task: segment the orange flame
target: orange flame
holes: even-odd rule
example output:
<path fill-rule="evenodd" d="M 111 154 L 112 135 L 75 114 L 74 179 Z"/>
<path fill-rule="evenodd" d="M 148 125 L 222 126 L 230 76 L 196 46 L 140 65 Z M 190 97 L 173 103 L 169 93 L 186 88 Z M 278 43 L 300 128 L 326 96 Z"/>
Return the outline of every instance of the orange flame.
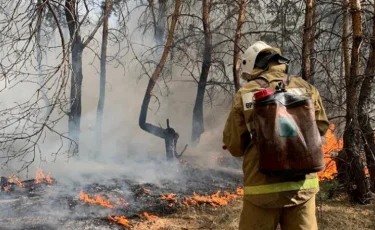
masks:
<path fill-rule="evenodd" d="M 331 124 L 330 128 L 327 132 L 325 137 L 326 139 L 326 144 L 322 146 L 322 150 L 324 154 L 324 158 L 325 160 L 326 166 L 325 170 L 319 173 L 318 174 L 319 179 L 322 180 L 330 180 L 334 178 L 336 176 L 337 172 L 336 164 L 334 160 L 332 158 L 332 153 L 340 151 L 343 147 L 343 140 L 341 139 L 338 140 L 333 133 L 334 128 L 335 128 L 334 124 Z"/>
<path fill-rule="evenodd" d="M 124 216 L 120 216 L 108 215 L 109 220 L 117 223 L 126 227 L 131 227 L 130 221 Z"/>
<path fill-rule="evenodd" d="M 220 197 L 220 191 L 218 191 L 218 192 L 210 196 L 203 196 L 197 195 L 194 191 L 194 197 L 193 197 L 197 202 L 204 203 L 208 203 L 212 206 L 214 207 L 219 206 L 227 205 L 228 204 L 228 200 L 224 197 Z"/>
<path fill-rule="evenodd" d="M 14 175 L 12 176 L 10 176 L 8 181 L 11 183 L 18 183 L 16 184 L 20 187 L 24 187 L 24 185 L 20 180 L 19 178 Z"/>
<path fill-rule="evenodd" d="M 147 220 L 148 220 L 148 221 L 157 219 L 158 217 L 154 215 L 150 215 L 146 212 L 142 212 L 144 213 L 139 216 Z"/>
<path fill-rule="evenodd" d="M 164 200 L 171 202 L 167 205 L 172 208 L 175 205 L 173 204 L 178 202 L 176 198 L 175 199 L 175 194 L 173 193 L 171 193 L 167 195 L 162 194 L 161 199 Z"/>
<path fill-rule="evenodd" d="M 43 170 L 39 168 L 36 173 L 35 182 L 37 184 L 42 183 L 40 182 L 44 181 L 49 184 L 52 184 L 53 182 L 53 181 L 50 176 L 50 175 L 45 176 Z"/>
<path fill-rule="evenodd" d="M 4 186 L 4 191 L 9 191 L 11 189 L 11 185 L 8 185 Z"/>
<path fill-rule="evenodd" d="M 118 206 L 127 206 L 130 204 L 128 202 L 121 198 L 120 199 L 116 204 Z"/>
<path fill-rule="evenodd" d="M 109 208 L 114 208 L 114 206 L 108 201 L 103 199 L 101 196 L 97 195 L 95 199 L 89 197 L 89 195 L 84 193 L 82 190 L 80 193 L 80 200 L 82 200 L 88 203 L 92 204 L 96 204 Z"/>
<path fill-rule="evenodd" d="M 220 191 L 210 196 L 201 196 L 197 194 L 194 191 L 194 196 L 191 198 L 184 198 L 183 204 L 188 207 L 191 205 L 196 205 L 199 203 L 207 203 L 212 206 L 214 207 L 227 205 L 230 201 L 235 200 L 241 196 L 243 196 L 244 192 L 242 188 L 236 188 L 236 193 L 232 193 L 225 191 L 224 191 L 222 196 Z"/>
<path fill-rule="evenodd" d="M 45 180 L 48 184 L 52 184 L 53 182 L 53 181 L 50 176 L 51 175 L 47 175 L 45 178 Z"/>
<path fill-rule="evenodd" d="M 197 206 L 197 201 L 195 199 L 191 198 L 184 198 L 183 204 L 188 207 L 191 205 L 195 206 L 196 204 Z"/>
<path fill-rule="evenodd" d="M 177 199 L 175 198 L 175 194 L 173 193 L 171 193 L 167 195 L 162 194 L 161 198 L 162 200 L 166 200 L 174 203 L 177 203 Z"/>
<path fill-rule="evenodd" d="M 239 188 L 236 189 L 236 192 L 238 196 L 244 196 L 244 189 L 239 187 Z"/>
<path fill-rule="evenodd" d="M 370 174 L 367 166 L 365 166 L 365 175 L 366 177 L 370 177 Z"/>

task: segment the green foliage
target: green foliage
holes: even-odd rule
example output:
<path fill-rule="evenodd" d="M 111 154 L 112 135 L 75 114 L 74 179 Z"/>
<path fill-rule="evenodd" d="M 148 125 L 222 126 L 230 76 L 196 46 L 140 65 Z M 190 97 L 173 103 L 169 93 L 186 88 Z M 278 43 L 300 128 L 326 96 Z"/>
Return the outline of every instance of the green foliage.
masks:
<path fill-rule="evenodd" d="M 338 186 L 338 181 L 335 179 L 331 180 L 329 180 L 320 182 L 320 190 L 317 195 L 317 199 L 321 201 L 327 200 L 332 198 L 334 193 Z"/>

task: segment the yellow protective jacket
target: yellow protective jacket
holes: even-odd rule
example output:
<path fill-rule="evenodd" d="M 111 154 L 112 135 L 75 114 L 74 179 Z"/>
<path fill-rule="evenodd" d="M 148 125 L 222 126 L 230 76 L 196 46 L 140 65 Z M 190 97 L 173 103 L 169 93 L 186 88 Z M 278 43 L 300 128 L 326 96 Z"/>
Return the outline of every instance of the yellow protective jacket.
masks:
<path fill-rule="evenodd" d="M 259 162 L 259 154 L 256 150 L 255 145 L 251 143 L 250 137 L 250 133 L 255 131 L 252 129 L 253 113 L 253 109 L 245 105 L 249 102 L 249 94 L 262 90 L 261 86 L 255 81 L 250 81 L 240 89 L 235 97 L 233 105 L 223 131 L 223 142 L 227 147 L 229 152 L 236 157 L 243 157 L 244 187 L 245 199 L 260 207 L 271 208 L 278 208 L 292 206 L 303 203 L 308 200 L 318 192 L 319 188 L 318 178 L 316 173 L 306 175 L 305 178 L 294 179 L 290 178 L 284 178 L 280 176 L 267 176 L 259 172 L 258 168 Z M 316 88 L 299 77 L 292 77 L 288 86 L 286 87 L 289 92 L 293 92 L 299 95 L 310 97 L 314 101 L 316 122 L 318 126 L 320 134 L 323 136 L 328 129 L 329 125 L 320 95 Z M 260 75 L 265 78 L 270 82 L 270 88 L 274 89 L 280 81 L 284 80 L 286 65 L 272 65 L 266 72 L 260 72 L 252 77 Z"/>

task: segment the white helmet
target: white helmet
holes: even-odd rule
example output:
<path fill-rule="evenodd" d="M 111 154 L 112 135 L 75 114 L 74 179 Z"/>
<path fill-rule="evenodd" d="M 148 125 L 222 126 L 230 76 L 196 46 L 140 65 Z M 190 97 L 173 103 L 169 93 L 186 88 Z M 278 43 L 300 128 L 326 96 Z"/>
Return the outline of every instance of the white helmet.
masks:
<path fill-rule="evenodd" d="M 280 54 L 281 54 L 280 50 L 276 48 L 274 48 L 262 41 L 257 41 L 247 49 L 241 57 L 241 67 L 242 73 L 252 74 L 251 73 L 254 68 L 256 58 L 259 53 L 270 50 L 275 51 Z"/>

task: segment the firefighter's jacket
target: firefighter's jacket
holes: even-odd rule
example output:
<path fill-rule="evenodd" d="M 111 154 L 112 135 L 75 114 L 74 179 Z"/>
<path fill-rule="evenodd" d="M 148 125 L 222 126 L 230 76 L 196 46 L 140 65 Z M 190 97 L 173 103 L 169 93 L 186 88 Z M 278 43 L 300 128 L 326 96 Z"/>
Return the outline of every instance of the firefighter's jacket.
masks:
<path fill-rule="evenodd" d="M 256 150 L 256 146 L 251 142 L 250 133 L 255 131 L 252 128 L 253 117 L 252 119 L 253 111 L 251 107 L 252 93 L 263 89 L 257 81 L 249 81 L 237 93 L 223 132 L 223 141 L 232 155 L 236 157 L 243 157 L 244 187 L 245 199 L 260 207 L 269 208 L 276 208 L 292 206 L 303 203 L 308 200 L 318 192 L 319 188 L 318 178 L 316 173 L 309 174 L 301 178 L 288 178 L 280 176 L 267 176 L 263 174 L 258 170 L 259 160 L 259 154 Z M 329 127 L 329 123 L 327 119 L 320 95 L 316 88 L 299 77 L 291 77 L 289 85 L 286 87 L 287 91 L 302 96 L 306 96 L 312 98 L 315 106 L 315 112 L 316 122 L 320 133 L 323 137 Z M 270 88 L 273 89 L 284 79 L 286 66 L 282 64 L 278 64 L 269 66 L 267 71 L 259 71 L 255 69 L 256 74 L 251 76 L 253 78 L 260 75 L 265 78 L 270 82 Z"/>

